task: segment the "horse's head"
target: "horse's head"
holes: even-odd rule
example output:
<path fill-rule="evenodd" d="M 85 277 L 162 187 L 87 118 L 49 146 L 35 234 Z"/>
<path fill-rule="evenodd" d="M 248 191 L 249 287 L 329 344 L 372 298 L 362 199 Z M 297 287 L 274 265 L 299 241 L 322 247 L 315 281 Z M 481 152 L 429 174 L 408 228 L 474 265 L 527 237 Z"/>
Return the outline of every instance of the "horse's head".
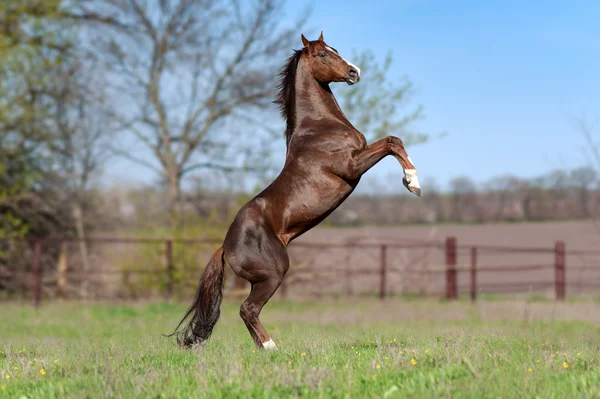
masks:
<path fill-rule="evenodd" d="M 321 83 L 326 84 L 333 82 L 342 82 L 344 81 L 350 85 L 357 83 L 360 79 L 360 68 L 341 57 L 335 49 L 327 45 L 323 39 L 322 31 L 318 40 L 314 41 L 307 40 L 304 35 L 301 36 L 304 47 L 303 55 L 315 79 Z"/>

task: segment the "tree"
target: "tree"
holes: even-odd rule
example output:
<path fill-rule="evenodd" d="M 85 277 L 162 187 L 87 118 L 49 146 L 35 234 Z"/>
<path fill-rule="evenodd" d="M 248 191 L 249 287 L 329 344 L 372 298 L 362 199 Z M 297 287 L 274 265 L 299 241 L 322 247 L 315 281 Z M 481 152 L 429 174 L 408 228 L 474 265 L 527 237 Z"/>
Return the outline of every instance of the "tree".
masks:
<path fill-rule="evenodd" d="M 0 6 L 0 83 L 0 178 L 3 189 L 0 193 L 0 212 L 3 219 L 4 233 L 9 235 L 30 233 L 45 234 L 63 222 L 57 219 L 59 214 L 56 210 L 61 205 L 54 202 L 55 187 L 51 184 L 56 182 L 57 176 L 52 173 L 52 161 L 47 144 L 53 135 L 45 123 L 49 115 L 47 105 L 41 97 L 48 87 L 47 72 L 62 63 L 61 54 L 70 48 L 71 43 L 60 37 L 58 33 L 68 28 L 59 17 L 60 0 L 33 0 L 25 2 L 3 2 Z"/>
<path fill-rule="evenodd" d="M 106 100 L 102 74 L 96 73 L 93 63 L 86 61 L 84 55 L 75 53 L 66 55 L 66 61 L 49 72 L 49 84 L 44 96 L 50 113 L 47 125 L 54 133 L 52 138 L 48 143 L 57 171 L 64 179 L 63 193 L 70 208 L 77 237 L 83 273 L 87 273 L 90 270 L 86 237 L 86 207 L 90 200 L 90 190 L 92 181 L 99 173 L 103 165 L 109 158 L 109 142 L 114 132 L 105 113 L 109 110 Z M 81 288 L 83 297 L 87 297 L 87 279 L 83 279 Z"/>
<path fill-rule="evenodd" d="M 449 182 L 452 201 L 452 215 L 454 220 L 462 222 L 466 220 L 465 211 L 470 208 L 475 211 L 477 220 L 480 221 L 480 213 L 477 201 L 477 191 L 475 183 L 469 178 L 465 176 L 461 176 L 453 179 Z"/>
<path fill-rule="evenodd" d="M 582 135 L 585 140 L 587 146 L 586 149 L 586 154 L 592 167 L 596 169 L 596 171 L 600 173 L 600 144 L 594 134 L 595 129 L 598 124 L 598 121 L 592 121 L 587 118 L 582 116 L 573 123 L 575 129 Z"/>
<path fill-rule="evenodd" d="M 259 154 L 257 128 L 246 129 L 249 120 L 259 127 L 264 119 L 263 112 L 271 107 L 275 86 L 272 82 L 283 58 L 298 39 L 300 23 L 287 28 L 280 28 L 281 4 L 274 0 L 256 0 L 247 2 L 207 0 L 166 0 L 158 2 L 146 2 L 139 0 L 81 0 L 77 13 L 79 19 L 93 22 L 96 29 L 93 40 L 111 76 L 115 92 L 123 101 L 121 109 L 111 115 L 124 132 L 131 134 L 151 156 L 150 160 L 123 148 L 117 149 L 120 154 L 155 171 L 168 186 L 171 227 L 177 227 L 181 220 L 179 213 L 182 179 L 193 170 L 232 170 L 248 167 L 247 161 L 253 155 Z"/>
<path fill-rule="evenodd" d="M 387 77 L 393 61 L 392 53 L 388 53 L 382 63 L 378 62 L 372 51 L 367 50 L 360 52 L 354 52 L 353 62 L 361 68 L 361 84 L 340 88 L 340 100 L 341 108 L 358 130 L 364 133 L 369 141 L 379 139 L 389 135 L 399 136 L 407 146 L 423 143 L 430 139 L 430 135 L 425 133 L 412 130 L 413 123 L 424 118 L 423 105 L 417 105 L 413 110 L 406 112 L 400 111 L 403 107 L 408 105 L 415 93 L 414 85 L 407 77 L 391 79 Z"/>
<path fill-rule="evenodd" d="M 543 219 L 554 217 L 560 217 L 560 206 L 565 200 L 568 194 L 567 190 L 569 177 L 568 172 L 561 169 L 556 169 L 542 177 L 544 186 L 551 199 L 551 206 L 550 211 L 551 215 L 546 214 L 542 215 Z"/>
<path fill-rule="evenodd" d="M 586 143 L 585 154 L 587 155 L 589 164 L 588 169 L 593 169 L 596 175 L 595 179 L 595 183 L 598 184 L 598 175 L 600 175 L 600 145 L 595 135 L 595 131 L 599 121 L 597 120 L 592 120 L 583 116 L 582 116 L 573 122 L 574 127 L 583 137 Z M 578 176 L 585 181 L 588 181 L 591 177 L 591 173 L 589 171 L 582 175 Z M 588 209 L 586 213 L 596 213 L 597 209 L 592 212 Z M 597 217 L 597 215 L 593 214 L 590 217 Z M 579 198 L 583 201 L 582 197 Z M 590 185 L 593 182 L 589 182 Z M 581 193 L 583 197 L 583 191 Z"/>
<path fill-rule="evenodd" d="M 493 212 L 493 219 L 497 221 L 505 220 L 507 208 L 518 203 L 523 190 L 526 190 L 526 182 L 515 176 L 509 175 L 502 175 L 504 176 L 493 177 L 486 185 L 486 189 L 490 195 L 496 206 Z"/>
<path fill-rule="evenodd" d="M 579 204 L 583 218 L 590 218 L 592 214 L 590 207 L 590 192 L 593 186 L 598 183 L 598 174 L 595 169 L 588 167 L 581 167 L 571 171 L 570 178 L 571 185 L 575 188 L 579 199 Z"/>

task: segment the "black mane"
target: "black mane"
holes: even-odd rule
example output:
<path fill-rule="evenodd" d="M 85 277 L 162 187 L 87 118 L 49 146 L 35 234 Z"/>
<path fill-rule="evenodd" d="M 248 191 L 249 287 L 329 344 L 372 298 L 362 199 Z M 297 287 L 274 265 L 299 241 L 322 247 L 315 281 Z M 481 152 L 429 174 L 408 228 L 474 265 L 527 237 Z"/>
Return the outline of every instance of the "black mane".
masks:
<path fill-rule="evenodd" d="M 291 121 L 292 115 L 290 115 L 290 103 L 292 100 L 293 90 L 298 62 L 302 54 L 303 50 L 294 50 L 294 52 L 288 59 L 284 67 L 279 74 L 280 80 L 278 86 L 279 91 L 278 92 L 277 97 L 274 103 L 279 104 L 281 114 L 286 122 L 286 129 L 284 134 L 288 145 L 292 134 L 293 121 Z"/>

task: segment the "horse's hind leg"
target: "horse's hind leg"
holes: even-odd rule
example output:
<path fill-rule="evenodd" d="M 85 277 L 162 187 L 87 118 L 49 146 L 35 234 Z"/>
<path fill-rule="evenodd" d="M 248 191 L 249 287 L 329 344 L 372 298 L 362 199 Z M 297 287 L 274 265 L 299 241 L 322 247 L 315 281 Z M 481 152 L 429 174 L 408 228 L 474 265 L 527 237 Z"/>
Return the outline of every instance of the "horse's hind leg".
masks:
<path fill-rule="evenodd" d="M 276 349 L 277 347 L 266 331 L 259 319 L 260 313 L 263 307 L 273 295 L 281 283 L 284 276 L 276 275 L 270 277 L 265 280 L 258 282 L 252 284 L 251 292 L 246 300 L 242 304 L 240 308 L 240 315 L 247 327 L 255 343 L 258 348 Z"/>
<path fill-rule="evenodd" d="M 251 292 L 240 308 L 240 314 L 258 348 L 277 348 L 259 320 L 260 311 L 273 295 L 281 283 L 289 267 L 289 258 L 285 247 L 272 230 L 264 221 L 260 210 L 250 206 L 238 214 L 224 241 L 225 256 L 231 268 L 237 275 L 251 283 Z"/>

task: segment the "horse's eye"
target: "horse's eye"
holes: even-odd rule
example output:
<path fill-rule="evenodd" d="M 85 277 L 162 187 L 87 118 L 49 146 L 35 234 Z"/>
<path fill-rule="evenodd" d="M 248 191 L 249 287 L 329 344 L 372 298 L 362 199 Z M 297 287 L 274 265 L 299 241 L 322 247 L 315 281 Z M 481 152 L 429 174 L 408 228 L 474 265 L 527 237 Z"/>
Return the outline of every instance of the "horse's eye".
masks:
<path fill-rule="evenodd" d="M 322 52 L 320 55 L 322 59 L 323 58 L 327 57 L 327 53 L 326 52 Z"/>

